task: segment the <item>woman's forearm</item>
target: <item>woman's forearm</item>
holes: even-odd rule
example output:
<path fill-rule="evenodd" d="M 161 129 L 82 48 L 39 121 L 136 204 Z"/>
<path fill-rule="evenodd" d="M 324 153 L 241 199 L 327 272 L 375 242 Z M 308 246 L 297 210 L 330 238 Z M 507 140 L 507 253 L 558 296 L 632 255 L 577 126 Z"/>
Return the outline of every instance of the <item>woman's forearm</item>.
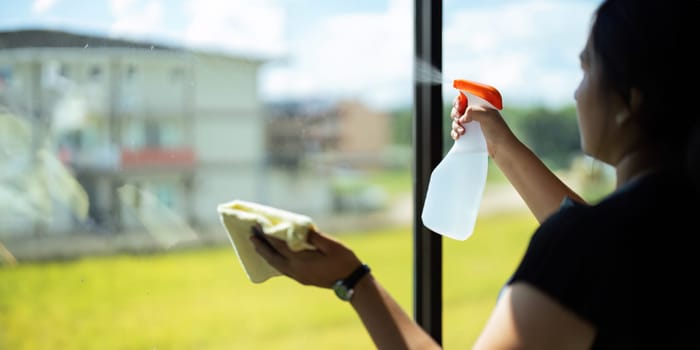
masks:
<path fill-rule="evenodd" d="M 440 347 L 421 327 L 412 320 L 371 274 L 361 279 L 355 287 L 355 293 L 351 300 L 351 304 L 361 319 L 364 325 L 378 349 L 439 349 Z"/>
<path fill-rule="evenodd" d="M 584 203 L 585 201 L 556 176 L 528 147 L 515 138 L 513 141 L 506 145 L 504 144 L 493 156 L 494 161 L 511 183 L 539 222 L 543 221 L 560 207 L 562 200 L 567 196 L 574 200 Z"/>

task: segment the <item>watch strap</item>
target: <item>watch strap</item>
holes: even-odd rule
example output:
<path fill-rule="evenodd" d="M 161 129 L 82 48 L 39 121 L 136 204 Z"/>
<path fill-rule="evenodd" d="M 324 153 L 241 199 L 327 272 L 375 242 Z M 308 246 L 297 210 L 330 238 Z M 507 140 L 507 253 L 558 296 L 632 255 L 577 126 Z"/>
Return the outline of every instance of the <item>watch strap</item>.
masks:
<path fill-rule="evenodd" d="M 341 279 L 337 281 L 333 284 L 333 289 L 335 293 L 341 300 L 348 301 L 351 299 L 354 294 L 354 287 L 363 276 L 370 272 L 370 268 L 365 264 L 361 264 L 349 275 L 345 279 Z"/>
<path fill-rule="evenodd" d="M 353 289 L 359 280 L 366 274 L 370 272 L 370 268 L 366 264 L 362 264 L 356 268 L 350 275 L 343 280 L 343 284 L 349 289 Z"/>

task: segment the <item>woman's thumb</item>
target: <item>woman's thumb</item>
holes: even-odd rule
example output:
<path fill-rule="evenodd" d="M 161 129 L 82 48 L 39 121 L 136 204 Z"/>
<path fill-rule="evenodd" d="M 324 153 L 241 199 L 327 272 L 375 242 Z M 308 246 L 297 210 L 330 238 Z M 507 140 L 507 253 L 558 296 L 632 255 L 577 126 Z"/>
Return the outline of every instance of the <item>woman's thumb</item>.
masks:
<path fill-rule="evenodd" d="M 467 107 L 463 117 L 464 121 L 460 120 L 460 122 L 464 122 L 473 121 L 481 122 L 481 121 L 483 117 L 483 112 L 486 112 L 486 110 L 483 106 L 477 105 L 471 105 Z"/>

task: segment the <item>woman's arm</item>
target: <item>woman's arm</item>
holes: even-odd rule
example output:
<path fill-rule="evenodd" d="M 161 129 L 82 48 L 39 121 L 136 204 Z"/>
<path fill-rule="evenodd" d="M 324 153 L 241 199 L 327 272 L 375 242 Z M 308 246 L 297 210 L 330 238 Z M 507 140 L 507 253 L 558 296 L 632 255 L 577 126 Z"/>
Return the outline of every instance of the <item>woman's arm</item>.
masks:
<path fill-rule="evenodd" d="M 537 220 L 541 222 L 558 209 L 563 199 L 568 196 L 574 200 L 585 203 L 583 199 L 565 184 L 524 144 L 514 135 L 497 110 L 478 106 L 471 106 L 461 111 L 456 97 L 450 116 L 453 120 L 451 137 L 456 140 L 465 133 L 462 125 L 473 120 L 479 122 L 487 143 L 488 150 L 491 157 L 520 195 Z"/>
<path fill-rule="evenodd" d="M 330 289 L 334 282 L 348 276 L 361 262 L 352 251 L 339 242 L 326 235 L 310 230 L 307 241 L 318 249 L 292 252 L 284 241 L 271 237 L 266 238 L 270 245 L 266 245 L 262 239 L 251 234 L 251 239 L 258 253 L 271 265 L 285 275 L 305 285 L 310 285 Z M 356 285 L 350 303 L 360 318 L 378 349 L 440 349 L 439 345 L 417 324 L 411 319 L 391 296 L 371 274 L 366 274 Z"/>
<path fill-rule="evenodd" d="M 439 349 L 440 347 L 420 326 L 413 321 L 373 276 L 369 275 L 360 280 L 351 301 L 352 306 L 362 321 L 378 349 Z"/>
<path fill-rule="evenodd" d="M 475 344 L 474 349 L 533 349 L 541 350 L 554 349 L 591 349 L 596 333 L 595 327 L 589 322 L 579 317 L 558 302 L 530 284 L 522 282 L 517 282 L 507 288 L 501 296 L 486 325 Z"/>
<path fill-rule="evenodd" d="M 541 223 L 554 212 L 558 210 L 564 198 L 569 197 L 573 200 L 584 203 L 583 199 L 563 182 L 527 147 L 521 141 L 514 137 L 513 141 L 501 145 L 498 150 L 492 158 L 522 198 L 537 220 Z"/>

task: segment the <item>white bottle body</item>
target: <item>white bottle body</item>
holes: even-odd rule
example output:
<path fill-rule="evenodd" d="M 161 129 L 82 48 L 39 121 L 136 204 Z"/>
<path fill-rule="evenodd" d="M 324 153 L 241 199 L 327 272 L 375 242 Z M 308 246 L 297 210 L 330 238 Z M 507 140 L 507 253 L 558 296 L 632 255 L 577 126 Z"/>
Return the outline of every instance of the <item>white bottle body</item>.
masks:
<path fill-rule="evenodd" d="M 455 141 L 448 153 L 433 171 L 430 178 L 422 213 L 422 221 L 425 226 L 435 232 L 457 240 L 464 240 L 471 236 L 475 225 L 486 182 L 488 166 L 488 154 L 485 140 L 479 122 L 471 122 L 464 125 L 465 134 Z"/>

